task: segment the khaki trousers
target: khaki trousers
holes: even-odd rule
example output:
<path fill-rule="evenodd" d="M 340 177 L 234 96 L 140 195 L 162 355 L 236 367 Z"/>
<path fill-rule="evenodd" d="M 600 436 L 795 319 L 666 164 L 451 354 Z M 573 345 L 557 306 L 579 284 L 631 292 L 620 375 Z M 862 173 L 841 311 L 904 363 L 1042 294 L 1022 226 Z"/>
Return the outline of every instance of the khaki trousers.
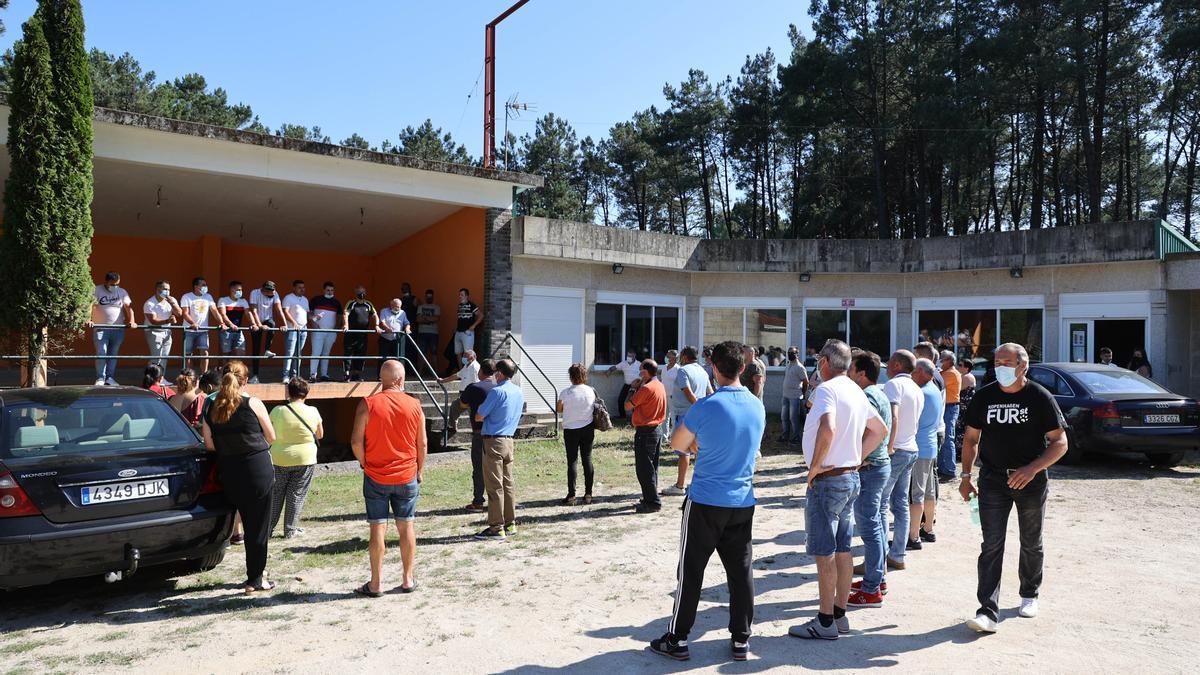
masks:
<path fill-rule="evenodd" d="M 483 438 L 483 476 L 488 499 L 488 527 L 496 528 L 515 523 L 515 497 L 512 471 L 514 440 L 510 438 Z"/>

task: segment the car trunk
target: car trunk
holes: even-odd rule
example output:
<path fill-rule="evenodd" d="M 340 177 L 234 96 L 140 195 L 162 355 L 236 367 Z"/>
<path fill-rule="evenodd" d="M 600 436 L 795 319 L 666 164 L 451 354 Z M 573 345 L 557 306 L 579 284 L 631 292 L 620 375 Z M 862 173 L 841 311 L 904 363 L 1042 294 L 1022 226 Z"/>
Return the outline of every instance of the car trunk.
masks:
<path fill-rule="evenodd" d="M 1200 408 L 1196 401 L 1174 397 L 1148 397 L 1144 395 L 1123 396 L 1109 394 L 1108 398 L 1112 399 L 1119 417 L 1119 423 L 1122 428 L 1155 428 L 1188 427 L 1200 426 Z"/>
<path fill-rule="evenodd" d="M 68 523 L 136 515 L 157 511 L 190 508 L 195 502 L 209 474 L 212 462 L 202 447 L 182 448 L 175 447 L 161 450 L 124 451 L 11 458 L 4 461 L 19 485 L 50 522 Z"/>

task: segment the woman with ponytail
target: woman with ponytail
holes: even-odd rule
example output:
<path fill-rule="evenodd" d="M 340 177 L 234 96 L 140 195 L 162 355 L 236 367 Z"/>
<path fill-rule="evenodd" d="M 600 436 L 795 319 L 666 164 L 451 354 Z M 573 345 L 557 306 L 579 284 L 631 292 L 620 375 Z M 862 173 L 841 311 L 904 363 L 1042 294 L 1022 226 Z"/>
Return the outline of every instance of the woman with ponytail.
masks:
<path fill-rule="evenodd" d="M 158 364 L 150 364 L 144 370 L 142 388 L 152 391 L 166 400 L 176 393 L 162 383 L 164 371 Z"/>
<path fill-rule="evenodd" d="M 263 577 L 266 564 L 274 477 L 274 469 L 268 449 L 275 438 L 267 410 L 261 401 L 242 392 L 248 380 L 248 369 L 241 361 L 231 361 L 222 377 L 220 386 L 203 414 L 203 436 L 206 447 L 217 452 L 219 476 L 228 497 L 240 513 L 245 533 L 247 578 L 242 587 L 246 593 L 271 590 L 276 585 Z"/>
<path fill-rule="evenodd" d="M 201 429 L 201 416 L 204 405 L 206 394 L 200 390 L 196 372 L 190 368 L 184 368 L 175 379 L 176 393 L 167 400 L 185 419 L 194 429 Z"/>

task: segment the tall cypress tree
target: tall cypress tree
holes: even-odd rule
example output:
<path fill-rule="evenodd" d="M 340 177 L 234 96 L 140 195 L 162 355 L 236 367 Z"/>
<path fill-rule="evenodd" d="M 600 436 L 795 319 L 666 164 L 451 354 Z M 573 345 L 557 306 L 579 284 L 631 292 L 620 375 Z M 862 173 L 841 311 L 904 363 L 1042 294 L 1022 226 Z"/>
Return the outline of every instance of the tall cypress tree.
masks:
<path fill-rule="evenodd" d="M 87 320 L 93 287 L 88 262 L 93 231 L 90 210 L 92 194 L 92 93 L 84 43 L 83 16 L 78 0 L 42 0 L 34 16 L 23 27 L 23 39 L 14 47 L 8 140 L 11 168 L 5 191 L 3 232 L 0 236 L 0 286 L 6 290 L 7 300 L 0 304 L 0 328 L 23 344 L 32 386 L 45 385 L 41 362 L 46 352 L 49 329 L 57 336 L 79 331 Z"/>

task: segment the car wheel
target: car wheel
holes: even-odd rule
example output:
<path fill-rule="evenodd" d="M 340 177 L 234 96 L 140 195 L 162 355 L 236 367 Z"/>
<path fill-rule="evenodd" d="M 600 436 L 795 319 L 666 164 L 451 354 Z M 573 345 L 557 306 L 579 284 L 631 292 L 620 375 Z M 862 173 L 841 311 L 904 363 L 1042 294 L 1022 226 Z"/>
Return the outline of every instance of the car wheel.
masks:
<path fill-rule="evenodd" d="M 1171 468 L 1176 466 L 1182 462 L 1185 456 L 1185 452 L 1180 451 L 1176 452 L 1164 452 L 1146 453 L 1151 464 L 1160 468 Z"/>
<path fill-rule="evenodd" d="M 226 550 L 227 549 L 223 548 L 215 552 L 201 558 L 194 559 L 190 561 L 192 569 L 197 572 L 204 572 L 215 568 L 222 562 L 225 556 Z"/>
<path fill-rule="evenodd" d="M 1072 431 L 1068 430 L 1067 432 L 1068 449 L 1060 461 L 1065 464 L 1077 464 L 1081 463 L 1086 453 L 1086 449 L 1078 443 L 1077 437 Z"/>

